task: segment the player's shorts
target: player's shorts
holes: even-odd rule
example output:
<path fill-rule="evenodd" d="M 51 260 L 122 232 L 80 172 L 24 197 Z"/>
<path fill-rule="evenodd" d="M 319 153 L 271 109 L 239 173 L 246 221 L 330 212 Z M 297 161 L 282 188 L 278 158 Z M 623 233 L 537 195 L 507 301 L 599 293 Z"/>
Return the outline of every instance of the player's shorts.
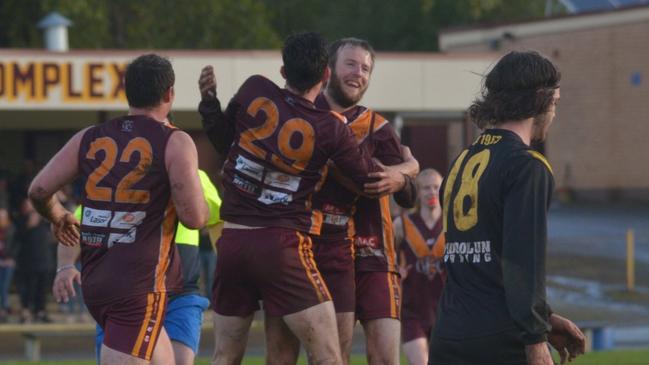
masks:
<path fill-rule="evenodd" d="M 104 335 L 103 344 L 112 349 L 141 359 L 150 360 L 159 336 L 165 316 L 167 301 L 167 293 L 148 293 L 148 294 L 121 299 L 102 305 L 87 305 L 89 312 L 100 327 L 104 329 Z"/>
<path fill-rule="evenodd" d="M 356 272 L 356 318 L 362 321 L 384 318 L 389 318 L 400 319 L 401 303 L 401 296 L 400 279 L 398 274 L 390 272 Z"/>
<path fill-rule="evenodd" d="M 429 365 L 526 365 L 528 364 L 525 352 L 525 346 L 516 330 L 511 330 L 487 336 L 467 339 L 451 339 L 441 338 L 433 334 L 430 345 L 429 356 Z"/>
<path fill-rule="evenodd" d="M 166 315 L 163 327 L 172 341 L 180 342 L 193 350 L 194 354 L 197 354 L 200 340 L 203 312 L 209 305 L 209 300 L 202 296 L 195 294 L 190 294 L 172 298 L 168 302 Z M 97 357 L 97 363 L 99 363 L 101 345 L 103 342 L 104 332 L 98 324 L 96 327 L 96 336 L 95 349 Z"/>
<path fill-rule="evenodd" d="M 354 260 L 353 239 L 346 238 L 331 240 L 315 236 L 312 237 L 313 243 L 313 251 L 316 264 L 331 294 L 336 313 L 355 312 L 355 279 Z"/>
<path fill-rule="evenodd" d="M 419 338 L 424 338 L 428 340 L 430 337 L 432 332 L 433 326 L 423 321 L 416 319 L 401 319 L 402 330 L 401 334 L 402 342 L 406 343 Z"/>
<path fill-rule="evenodd" d="M 331 299 L 330 294 L 313 258 L 312 242 L 309 236 L 291 229 L 275 227 L 271 228 L 243 229 L 225 228 L 217 244 L 218 250 L 217 261 L 212 294 L 212 303 L 215 312 L 221 315 L 247 317 L 259 309 L 259 300 L 263 301 L 264 309 L 269 316 L 282 316 L 306 309 Z"/>

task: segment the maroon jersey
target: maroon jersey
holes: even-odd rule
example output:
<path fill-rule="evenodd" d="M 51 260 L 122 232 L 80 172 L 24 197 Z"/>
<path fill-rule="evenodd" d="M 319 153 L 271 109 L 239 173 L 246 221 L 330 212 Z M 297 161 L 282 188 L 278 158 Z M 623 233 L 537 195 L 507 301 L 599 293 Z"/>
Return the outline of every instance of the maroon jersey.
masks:
<path fill-rule="evenodd" d="M 416 319 L 432 326 L 435 320 L 437 306 L 444 284 L 444 275 L 441 263 L 441 258 L 433 259 L 433 250 L 436 245 L 444 245 L 443 239 L 438 240 L 442 233 L 442 219 L 438 219 L 432 229 L 428 228 L 419 214 L 415 213 L 410 215 L 402 215 L 402 219 L 404 234 L 404 240 L 400 246 L 399 253 L 401 265 L 410 267 L 407 276 L 402 282 L 403 301 L 402 314 L 403 319 Z"/>
<path fill-rule="evenodd" d="M 333 112 L 316 108 L 313 103 L 278 86 L 262 76 L 252 76 L 244 83 L 228 105 L 225 115 L 234 116 L 234 142 L 229 150 L 224 169 L 224 191 L 221 215 L 225 221 L 252 226 L 289 228 L 318 235 L 321 229 L 324 215 L 317 209 L 313 209 L 312 195 L 322 184 L 326 175 L 326 164 L 329 158 L 360 187 L 368 181 L 367 174 L 375 167 L 368 155 L 361 152 L 352 133 L 345 125 L 345 118 Z"/>
<path fill-rule="evenodd" d="M 82 271 L 83 294 L 87 303 L 96 304 L 119 298 L 147 293 L 175 291 L 181 288 L 182 284 L 178 257 L 173 239 L 177 222 L 175 209 L 171 200 L 170 185 L 164 159 L 167 142 L 174 129 L 147 117 L 134 115 L 117 118 L 87 130 L 82 139 L 79 150 L 79 169 L 86 182 L 82 197 L 83 210 L 81 219 Z"/>
<path fill-rule="evenodd" d="M 372 199 L 364 197 L 359 197 L 356 203 L 354 215 L 356 265 L 356 271 L 380 271 L 397 272 L 395 245 L 389 204 L 389 196 L 384 196 L 378 199 Z M 395 165 L 403 162 L 399 138 L 387 121 L 380 114 L 372 113 L 373 117 L 367 118 L 361 123 L 355 123 L 350 126 L 360 143 L 362 148 L 370 155 L 376 158 L 385 165 Z"/>
<path fill-rule="evenodd" d="M 338 182 L 333 176 L 328 176 L 325 181 L 321 189 L 314 197 L 314 206 L 323 212 L 323 223 L 321 235 L 329 239 L 341 239 L 350 238 L 355 235 L 354 222 L 352 218 L 355 210 L 355 203 L 358 198 L 357 194 L 349 190 Z M 347 124 L 352 130 L 359 144 L 366 140 L 371 132 L 370 126 L 376 114 L 372 111 L 362 106 L 356 106 L 343 113 L 347 120 Z M 331 109 L 324 95 L 320 94 L 316 100 L 316 107 L 324 109 Z"/>

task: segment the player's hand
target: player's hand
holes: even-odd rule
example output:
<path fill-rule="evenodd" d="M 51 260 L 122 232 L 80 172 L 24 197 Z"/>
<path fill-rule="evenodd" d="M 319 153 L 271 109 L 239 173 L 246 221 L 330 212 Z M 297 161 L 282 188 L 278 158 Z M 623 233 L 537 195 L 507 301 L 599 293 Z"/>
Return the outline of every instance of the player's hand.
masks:
<path fill-rule="evenodd" d="M 548 335 L 548 340 L 553 347 L 558 351 L 561 359 L 561 364 L 565 364 L 566 360 L 571 361 L 579 355 L 583 354 L 585 351 L 585 336 L 581 331 L 572 321 L 553 313 L 550 317 L 550 322 L 552 329 Z"/>
<path fill-rule="evenodd" d="M 202 100 L 205 101 L 212 100 L 216 99 L 216 80 L 214 72 L 213 67 L 208 65 L 203 68 L 201 72 L 200 77 L 198 82 Z"/>
<path fill-rule="evenodd" d="M 364 190 L 366 194 L 377 195 L 391 194 L 400 191 L 406 184 L 405 176 L 395 168 L 381 164 L 377 159 L 373 161 L 384 171 L 372 172 L 368 175 L 371 178 L 376 178 L 380 180 L 370 183 L 366 183 L 364 186 Z"/>
<path fill-rule="evenodd" d="M 78 220 L 74 216 L 74 215 L 68 212 L 61 217 L 58 221 L 52 223 L 51 228 L 56 240 L 65 246 L 74 246 L 78 244 L 80 240 L 80 234 L 79 230 L 80 224 Z"/>
<path fill-rule="evenodd" d="M 410 265 L 403 266 L 399 266 L 398 268 L 399 274 L 401 278 L 402 281 L 405 280 L 408 275 L 409 272 L 412 267 L 411 263 Z"/>
<path fill-rule="evenodd" d="M 76 293 L 74 289 L 74 282 L 80 285 L 81 283 L 81 275 L 79 271 L 75 267 L 71 267 L 71 268 L 58 272 L 54 280 L 52 292 L 57 303 L 67 303 L 71 297 L 76 297 Z"/>
<path fill-rule="evenodd" d="M 547 345 L 546 341 L 531 345 L 525 345 L 525 350 L 527 358 L 528 365 L 554 365 L 554 363 Z"/>

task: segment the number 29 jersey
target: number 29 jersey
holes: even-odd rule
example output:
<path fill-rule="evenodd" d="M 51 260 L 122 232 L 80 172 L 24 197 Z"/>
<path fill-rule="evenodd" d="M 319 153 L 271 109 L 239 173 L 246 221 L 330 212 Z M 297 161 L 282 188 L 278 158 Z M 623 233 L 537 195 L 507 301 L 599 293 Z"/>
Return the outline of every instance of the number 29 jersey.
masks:
<path fill-rule="evenodd" d="M 312 102 L 279 87 L 269 80 L 257 75 L 246 80 L 228 105 L 226 113 L 235 117 L 228 123 L 234 123 L 234 140 L 224 166 L 224 190 L 221 216 L 223 220 L 244 225 L 262 227 L 281 227 L 319 235 L 323 221 L 323 214 L 313 207 L 312 196 L 322 185 L 327 174 L 327 160 L 331 160 L 360 187 L 368 180 L 367 175 L 374 166 L 369 156 L 360 150 L 352 133 L 346 125 L 344 117 L 331 111 L 316 108 Z"/>
<path fill-rule="evenodd" d="M 501 129 L 489 129 L 455 160 L 442 186 L 443 222 L 446 240 L 444 261 L 448 271 L 446 286 L 440 302 L 440 311 L 435 332 L 438 337 L 458 339 L 485 336 L 512 329 L 521 331 L 523 343 L 530 344 L 542 341 L 548 328 L 549 307 L 545 300 L 545 255 L 547 236 L 547 213 L 554 184 L 550 165 L 541 154 L 531 149 L 513 132 Z"/>
<path fill-rule="evenodd" d="M 175 292 L 182 288 L 180 264 L 173 239 L 177 223 L 176 213 L 171 198 L 170 184 L 165 164 L 165 151 L 168 140 L 175 129 L 145 116 L 131 115 L 114 119 L 88 129 L 82 138 L 79 150 L 79 173 L 86 181 L 82 195 L 81 238 L 82 279 L 84 299 L 91 304 L 102 304 L 115 299 L 155 292 Z"/>

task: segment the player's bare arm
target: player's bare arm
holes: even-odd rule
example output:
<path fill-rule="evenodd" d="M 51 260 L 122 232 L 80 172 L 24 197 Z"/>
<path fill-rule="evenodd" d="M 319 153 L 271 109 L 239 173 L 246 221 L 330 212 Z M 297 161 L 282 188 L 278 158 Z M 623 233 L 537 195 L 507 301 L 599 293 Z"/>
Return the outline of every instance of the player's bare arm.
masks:
<path fill-rule="evenodd" d="M 400 145 L 402 157 L 404 161 L 402 164 L 396 165 L 400 167 L 400 172 L 409 176 L 414 179 L 416 178 L 420 171 L 420 166 L 417 160 L 416 160 L 409 147 L 404 145 Z"/>
<path fill-rule="evenodd" d="M 525 346 L 525 351 L 528 361 L 528 365 L 554 365 L 551 355 L 546 342 L 541 342 L 539 343 Z"/>
<path fill-rule="evenodd" d="M 408 178 L 414 179 L 419 172 L 419 164 L 412 154 L 408 147 L 401 145 L 402 163 L 390 166 L 385 166 L 378 162 L 377 164 L 381 167 L 383 171 L 371 173 L 370 176 L 380 180 L 365 185 L 365 193 L 372 195 L 393 194 L 402 190 L 408 185 Z"/>
<path fill-rule="evenodd" d="M 81 283 L 81 275 L 75 266 L 75 262 L 80 254 L 80 245 L 70 247 L 61 245 L 58 245 L 57 250 L 57 268 L 52 290 L 55 300 L 59 303 L 67 303 L 70 297 L 75 297 L 77 294 L 74 289 L 74 282 L 80 285 Z"/>
<path fill-rule="evenodd" d="M 61 244 L 71 246 L 79 243 L 79 223 L 72 213 L 62 206 L 55 194 L 59 190 L 65 185 L 71 183 L 78 173 L 78 152 L 81 139 L 87 129 L 84 129 L 73 136 L 66 144 L 48 163 L 33 180 L 28 192 L 29 197 L 35 209 L 44 217 L 52 223 L 53 231 L 56 238 Z"/>
<path fill-rule="evenodd" d="M 172 134 L 167 145 L 165 153 L 165 163 L 169 176 L 171 188 L 171 196 L 177 212 L 178 218 L 185 226 L 191 229 L 198 229 L 203 227 L 206 223 L 209 217 L 209 210 L 205 200 L 198 174 L 198 164 L 197 151 L 194 142 L 186 132 L 178 131 Z"/>

